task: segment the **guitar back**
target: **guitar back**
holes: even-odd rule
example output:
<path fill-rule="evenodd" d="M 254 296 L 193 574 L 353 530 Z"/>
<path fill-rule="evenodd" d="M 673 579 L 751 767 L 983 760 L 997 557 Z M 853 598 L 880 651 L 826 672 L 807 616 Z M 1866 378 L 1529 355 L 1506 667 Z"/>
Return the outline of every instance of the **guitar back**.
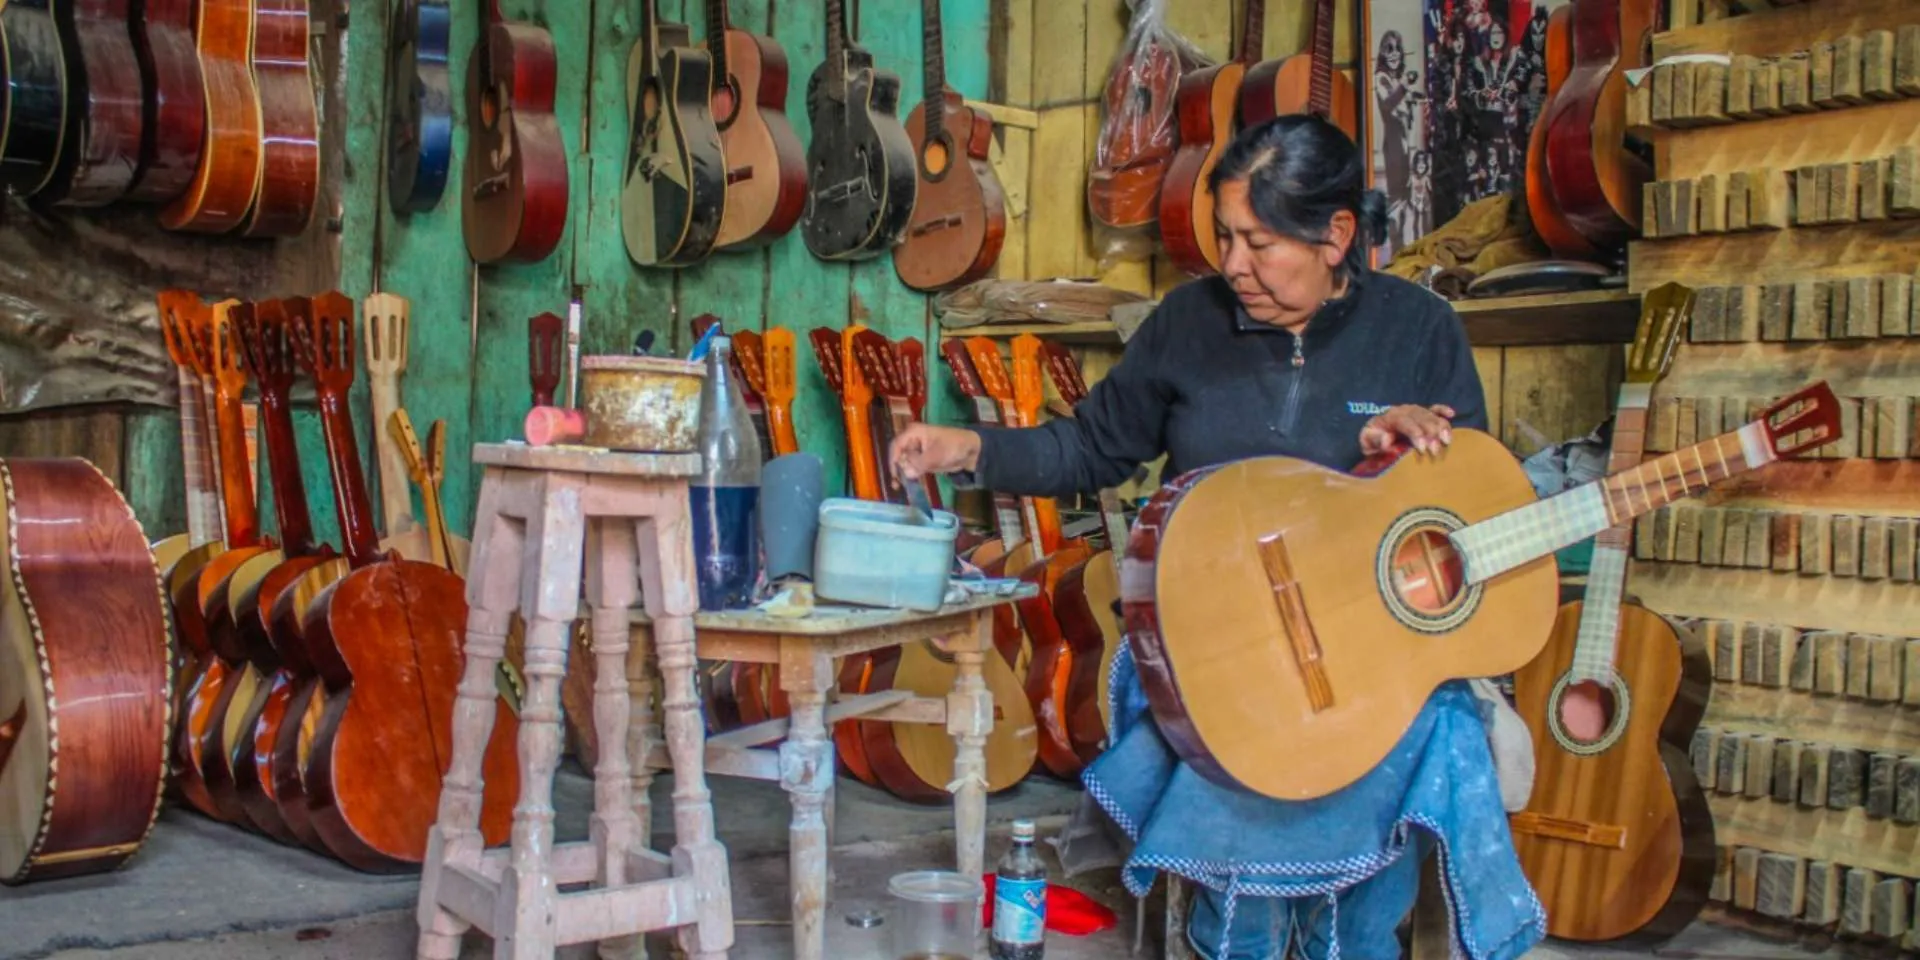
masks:
<path fill-rule="evenodd" d="M 1637 65 L 1638 55 L 1657 20 L 1657 0 L 1583 0 L 1571 6 L 1571 42 L 1574 64 L 1563 88 L 1547 108 L 1546 158 L 1550 180 L 1559 207 L 1571 225 L 1596 247 L 1613 248 L 1625 242 L 1639 228 L 1642 190 L 1651 173 L 1648 164 L 1626 146 L 1625 70 Z"/>
<path fill-rule="evenodd" d="M 387 185 L 389 200 L 396 214 L 427 211 L 438 204 L 448 179 L 453 151 L 452 91 L 449 66 L 451 18 L 446 0 L 403 0 L 394 17 L 389 66 Z"/>
<path fill-rule="evenodd" d="M 254 32 L 253 0 L 197 0 L 195 35 L 205 101 L 206 131 L 200 161 L 188 189 L 161 211 L 160 222 L 166 229 L 221 234 L 239 225 L 250 210 L 258 184 L 263 146 L 261 108 L 250 54 Z"/>
<path fill-rule="evenodd" d="M 865 260 L 884 254 L 902 236 L 913 210 L 917 180 L 912 143 L 896 115 L 900 82 L 894 74 L 874 69 L 867 53 L 850 46 L 839 61 L 830 56 L 809 79 L 807 103 L 813 134 L 808 150 L 809 195 L 801 230 L 809 250 L 823 260 Z"/>
<path fill-rule="evenodd" d="M 1246 65 L 1233 61 L 1184 75 L 1180 82 L 1176 99 L 1181 144 L 1169 165 L 1161 191 L 1159 218 L 1163 243 L 1171 260 L 1185 272 L 1196 277 L 1217 271 L 1220 260 L 1213 219 L 1214 197 L 1206 181 L 1232 139 L 1239 92 Z"/>
<path fill-rule="evenodd" d="M 1531 132 L 1526 162 L 1526 191 L 1528 211 L 1536 232 L 1555 254 L 1572 258 L 1587 258 L 1597 253 L 1593 247 L 1567 220 L 1559 208 L 1548 171 L 1546 141 L 1552 104 L 1560 93 L 1572 68 L 1571 41 L 1572 6 L 1562 6 L 1549 15 L 1545 44 L 1546 98 Z"/>
<path fill-rule="evenodd" d="M 928 136 L 928 111 L 921 105 L 910 114 L 905 128 L 911 143 L 919 144 L 916 197 L 905 239 L 894 251 L 894 264 L 903 284 L 922 291 L 945 290 L 978 280 L 991 272 L 1005 240 L 1006 219 L 1004 192 L 988 161 L 992 138 L 992 119 L 966 106 L 962 97 L 950 89 L 942 92 L 941 129 Z"/>
<path fill-rule="evenodd" d="M 632 132 L 621 204 L 623 234 L 630 257 L 642 266 L 675 266 L 698 262 L 712 252 L 722 220 L 726 198 L 727 164 L 710 104 L 713 64 L 709 53 L 686 44 L 684 26 L 663 24 L 657 29 L 658 45 L 644 37 L 633 45 L 628 64 L 628 97 Z"/>
<path fill-rule="evenodd" d="M 0 117 L 0 185 L 30 197 L 45 188 L 53 178 L 67 131 L 68 97 L 64 47 L 48 0 L 13 0 L 0 10 L 0 81 L 4 81 L 6 111 Z"/>
<path fill-rule="evenodd" d="M 203 81 L 193 33 L 192 0 L 144 0 L 139 15 L 132 25 L 132 37 L 145 91 L 139 170 L 126 198 L 136 201 L 158 203 L 174 200 L 192 183 L 204 146 L 207 119 Z"/>
<path fill-rule="evenodd" d="M 557 120 L 553 115 L 557 60 L 550 32 L 529 23 L 491 21 L 483 27 L 487 34 L 471 59 L 466 93 L 469 140 L 464 170 L 462 218 L 463 235 L 470 255 L 477 263 L 538 262 L 552 253 L 564 233 L 569 197 L 567 159 Z"/>
<path fill-rule="evenodd" d="M 133 182 L 141 156 L 145 100 L 139 62 L 129 33 L 129 0 L 59 0 L 53 8 L 67 58 L 67 127 L 58 169 L 42 199 L 79 207 L 101 206 L 123 197 Z"/>
<path fill-rule="evenodd" d="M 249 237 L 283 237 L 301 234 L 309 224 L 318 201 L 320 171 L 318 115 L 309 61 L 309 9 L 307 0 L 254 0 L 256 7 L 253 59 L 263 133 L 262 164 L 258 193 L 242 233 Z"/>

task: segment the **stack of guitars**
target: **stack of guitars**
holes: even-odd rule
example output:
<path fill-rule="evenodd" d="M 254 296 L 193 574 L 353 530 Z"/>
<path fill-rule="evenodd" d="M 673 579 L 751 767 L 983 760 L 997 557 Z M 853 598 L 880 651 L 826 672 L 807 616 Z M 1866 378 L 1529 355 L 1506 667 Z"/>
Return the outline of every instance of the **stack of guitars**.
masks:
<path fill-rule="evenodd" d="M 355 308 L 342 294 L 208 303 L 189 291 L 167 290 L 158 295 L 162 326 L 179 378 L 188 532 L 152 546 L 174 623 L 172 725 L 168 743 L 173 796 L 208 817 L 372 871 L 406 870 L 422 861 L 451 747 L 451 726 L 465 627 L 464 545 L 448 533 L 437 493 L 445 463 L 442 424 L 434 424 L 423 449 L 398 399 L 397 376 L 405 366 L 407 302 L 390 294 L 376 294 L 365 303 L 365 336 L 378 436 L 387 537 L 377 531 L 347 393 L 355 378 Z M 317 394 L 325 447 L 333 500 L 343 533 L 339 546 L 315 543 L 290 403 L 291 392 L 303 378 Z M 486 755 L 482 832 L 489 846 L 505 842 L 518 793 L 517 718 L 511 697 L 502 697 Z M 247 391 L 252 384 L 266 439 L 268 489 L 255 490 L 256 459 Z M 270 492 L 278 538 L 265 535 L 259 513 Z M 408 480 L 421 489 L 425 518 L 414 520 Z"/>

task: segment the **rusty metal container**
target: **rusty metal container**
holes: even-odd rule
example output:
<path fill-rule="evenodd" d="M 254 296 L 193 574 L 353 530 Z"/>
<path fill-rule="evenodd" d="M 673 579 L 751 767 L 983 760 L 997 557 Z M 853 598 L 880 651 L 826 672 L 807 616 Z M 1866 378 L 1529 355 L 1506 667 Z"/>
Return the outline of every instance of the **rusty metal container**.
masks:
<path fill-rule="evenodd" d="M 696 451 L 704 371 L 700 363 L 668 358 L 611 355 L 582 357 L 580 401 L 585 417 L 584 445 L 633 452 L 683 453 Z"/>

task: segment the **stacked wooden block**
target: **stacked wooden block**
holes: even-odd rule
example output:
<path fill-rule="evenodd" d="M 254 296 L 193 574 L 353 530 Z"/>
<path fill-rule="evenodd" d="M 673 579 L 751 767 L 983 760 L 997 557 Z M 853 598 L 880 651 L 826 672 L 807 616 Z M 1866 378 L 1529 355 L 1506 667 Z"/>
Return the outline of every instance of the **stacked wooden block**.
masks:
<path fill-rule="evenodd" d="M 1815 111 L 1844 109 L 1876 101 L 1920 96 L 1920 22 L 1814 43 L 1811 47 L 1776 56 L 1735 55 L 1721 58 L 1677 60 L 1658 63 L 1628 90 L 1628 125 L 1680 128 L 1741 122 Z"/>
<path fill-rule="evenodd" d="M 1642 234 L 1649 239 L 1861 222 L 1920 217 L 1920 148 L 1904 145 L 1890 155 L 1863 160 L 1815 164 L 1786 169 L 1760 168 L 1648 183 L 1642 197 Z"/>

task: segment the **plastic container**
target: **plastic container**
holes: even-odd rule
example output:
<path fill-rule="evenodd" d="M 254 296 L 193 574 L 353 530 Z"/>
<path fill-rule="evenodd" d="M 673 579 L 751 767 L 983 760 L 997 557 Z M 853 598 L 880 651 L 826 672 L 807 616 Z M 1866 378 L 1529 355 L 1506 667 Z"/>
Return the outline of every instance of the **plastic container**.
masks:
<path fill-rule="evenodd" d="M 850 604 L 935 611 L 941 608 L 951 573 L 960 520 L 952 513 L 935 509 L 926 523 L 915 523 L 913 508 L 904 505 L 846 498 L 829 498 L 821 504 L 814 566 L 815 594 L 818 599 Z"/>
<path fill-rule="evenodd" d="M 890 881 L 891 908 L 888 922 L 891 960 L 971 960 L 975 955 L 981 927 L 983 884 L 977 879 L 946 871 L 918 871 L 896 875 Z"/>

